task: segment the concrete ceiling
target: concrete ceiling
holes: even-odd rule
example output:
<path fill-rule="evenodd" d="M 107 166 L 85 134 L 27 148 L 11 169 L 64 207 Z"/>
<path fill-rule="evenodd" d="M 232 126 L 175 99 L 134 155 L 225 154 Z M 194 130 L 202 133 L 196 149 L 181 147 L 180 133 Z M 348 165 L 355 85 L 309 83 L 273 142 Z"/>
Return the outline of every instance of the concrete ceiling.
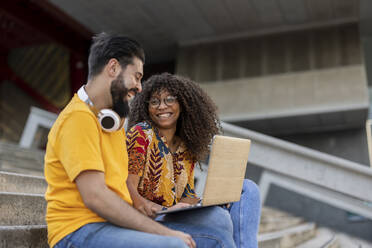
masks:
<path fill-rule="evenodd" d="M 148 56 L 152 62 L 164 61 L 174 58 L 178 45 L 190 45 L 200 43 L 281 32 L 354 22 L 359 21 L 359 0 L 160 0 L 156 1 L 144 0 L 92 0 L 88 1 L 82 0 L 48 0 L 96 34 L 102 31 L 119 32 L 128 35 L 137 39 L 145 46 Z"/>

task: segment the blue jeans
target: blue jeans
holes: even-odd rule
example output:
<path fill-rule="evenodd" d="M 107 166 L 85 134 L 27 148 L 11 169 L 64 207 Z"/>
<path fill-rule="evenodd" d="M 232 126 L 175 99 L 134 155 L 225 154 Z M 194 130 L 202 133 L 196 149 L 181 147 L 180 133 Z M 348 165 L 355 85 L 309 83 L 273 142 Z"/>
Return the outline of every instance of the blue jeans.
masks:
<path fill-rule="evenodd" d="M 237 248 L 257 248 L 258 246 L 257 238 L 260 220 L 261 209 L 260 196 L 259 190 L 256 184 L 252 180 L 245 179 L 244 182 L 240 201 L 232 203 L 229 209 L 233 225 L 233 230 L 234 240 Z"/>
<path fill-rule="evenodd" d="M 175 237 L 170 237 L 146 233 L 120 227 L 107 222 L 100 222 L 96 223 L 90 223 L 83 226 L 74 232 L 66 236 L 55 245 L 54 248 L 83 248 L 87 247 L 92 248 L 107 247 L 111 248 L 152 247 L 157 248 L 166 247 L 175 248 L 179 247 L 183 248 L 187 248 L 186 244 L 182 240 Z"/>
<path fill-rule="evenodd" d="M 180 212 L 176 214 L 169 214 L 164 216 L 162 220 L 193 225 L 200 227 L 203 226 L 229 233 L 233 232 L 233 239 L 235 244 L 230 244 L 226 247 L 247 248 L 257 248 L 258 246 L 257 238 L 259 226 L 261 209 L 260 196 L 258 186 L 252 181 L 245 178 L 240 201 L 231 203 L 230 207 L 226 210 L 218 206 L 219 210 L 211 210 L 216 207 L 199 209 L 190 211 Z"/>
<path fill-rule="evenodd" d="M 214 238 L 217 242 L 218 246 L 209 245 L 204 247 L 217 247 L 236 248 L 233 236 L 233 224 L 228 210 L 218 206 L 212 206 L 199 209 L 163 215 L 156 218 L 157 221 L 165 225 L 168 223 L 177 223 L 182 225 L 186 225 L 194 227 L 195 232 L 198 233 L 202 230 L 209 230 L 210 236 Z M 184 231 L 191 234 L 193 237 L 195 236 L 186 230 Z M 201 246 L 197 242 L 197 247 Z M 180 230 L 178 227 L 176 230 Z"/>
<path fill-rule="evenodd" d="M 145 247 L 162 248 L 168 247 L 171 248 L 187 248 L 187 245 L 179 238 L 146 233 L 117 226 L 107 222 L 100 222 L 98 223 L 92 223 L 85 225 L 74 232 L 66 236 L 55 245 L 54 248 L 83 248 L 87 247 L 92 248 L 104 247 L 117 248 L 141 248 Z M 159 221 L 164 225 L 172 229 L 182 231 L 191 235 L 195 241 L 198 248 L 235 248 L 233 239 L 232 230 L 231 218 L 226 218 L 229 212 L 219 207 L 211 207 L 204 211 L 207 216 L 212 216 L 219 219 L 221 224 L 221 228 L 214 229 L 207 226 L 197 226 L 190 224 L 179 222 L 163 221 Z"/>
<path fill-rule="evenodd" d="M 192 236 L 196 243 L 198 248 L 209 248 L 213 247 L 228 248 L 257 248 L 257 237 L 260 214 L 260 203 L 259 192 L 256 184 L 249 180 L 245 180 L 243 187 L 241 199 L 239 202 L 232 203 L 228 210 L 217 206 L 165 215 L 166 216 L 159 216 L 156 220 L 170 228 L 188 233 Z M 87 224 L 76 231 L 66 236 L 53 247 L 57 248 L 104 247 L 116 248 L 159 247 L 181 247 L 179 248 L 187 247 L 181 240 L 175 237 L 169 237 L 141 232 L 116 226 L 106 222 Z"/>

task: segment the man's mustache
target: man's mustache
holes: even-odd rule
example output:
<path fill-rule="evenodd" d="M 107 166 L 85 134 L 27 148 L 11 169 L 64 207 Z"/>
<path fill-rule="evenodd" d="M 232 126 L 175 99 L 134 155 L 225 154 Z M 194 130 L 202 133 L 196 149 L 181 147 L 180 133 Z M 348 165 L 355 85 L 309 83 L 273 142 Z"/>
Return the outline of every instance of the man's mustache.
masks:
<path fill-rule="evenodd" d="M 128 93 L 133 93 L 133 95 L 136 95 L 138 93 L 138 89 L 136 88 L 132 88 L 128 90 Z"/>

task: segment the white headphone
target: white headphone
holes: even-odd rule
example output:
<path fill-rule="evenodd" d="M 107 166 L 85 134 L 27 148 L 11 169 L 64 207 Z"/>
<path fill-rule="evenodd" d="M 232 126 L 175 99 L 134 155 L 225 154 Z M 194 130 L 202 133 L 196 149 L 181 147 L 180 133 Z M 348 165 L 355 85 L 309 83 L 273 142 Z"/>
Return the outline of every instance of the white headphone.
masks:
<path fill-rule="evenodd" d="M 107 132 L 113 132 L 118 130 L 122 128 L 123 126 L 123 122 L 119 115 L 114 111 L 110 109 L 103 109 L 99 111 L 97 111 L 94 107 L 93 103 L 89 98 L 85 90 L 84 85 L 78 90 L 77 94 L 80 99 L 86 103 L 97 117 L 102 129 Z"/>

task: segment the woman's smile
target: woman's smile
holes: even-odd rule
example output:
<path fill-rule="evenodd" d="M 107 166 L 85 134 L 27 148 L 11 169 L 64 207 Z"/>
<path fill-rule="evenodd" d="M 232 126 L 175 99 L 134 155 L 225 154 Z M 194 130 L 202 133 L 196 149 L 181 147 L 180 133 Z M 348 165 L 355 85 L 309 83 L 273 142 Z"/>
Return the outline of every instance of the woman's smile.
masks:
<path fill-rule="evenodd" d="M 180 107 L 178 101 L 172 96 L 171 96 L 169 92 L 164 90 L 159 93 L 152 94 L 149 104 L 149 109 L 148 109 L 151 120 L 153 121 L 158 128 L 163 129 L 176 128 L 178 119 L 180 114 Z"/>
<path fill-rule="evenodd" d="M 165 119 L 169 118 L 172 114 L 173 113 L 168 112 L 166 113 L 161 113 L 156 115 L 158 118 Z"/>

